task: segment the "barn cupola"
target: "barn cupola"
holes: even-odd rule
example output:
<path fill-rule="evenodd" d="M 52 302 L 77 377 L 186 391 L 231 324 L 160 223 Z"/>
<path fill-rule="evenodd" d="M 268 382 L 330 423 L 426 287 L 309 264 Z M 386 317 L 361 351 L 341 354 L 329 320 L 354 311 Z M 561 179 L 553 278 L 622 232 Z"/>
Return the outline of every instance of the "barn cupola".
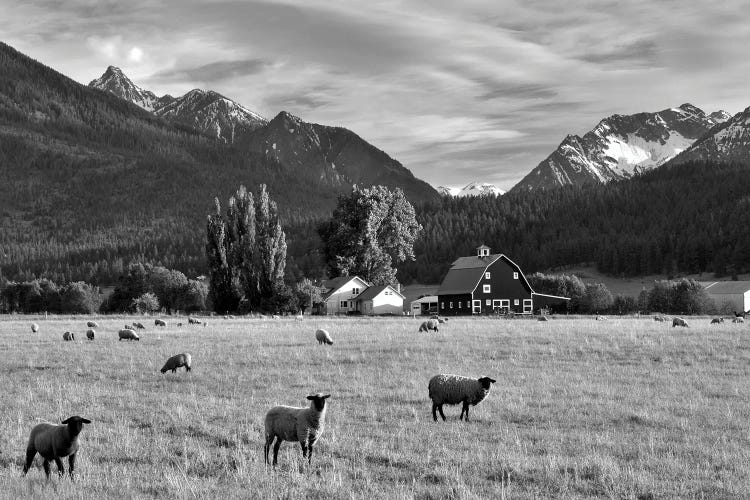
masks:
<path fill-rule="evenodd" d="M 481 258 L 484 257 L 488 257 L 490 254 L 490 247 L 487 246 L 483 244 L 479 246 L 478 246 L 476 250 L 477 250 L 477 256 Z"/>

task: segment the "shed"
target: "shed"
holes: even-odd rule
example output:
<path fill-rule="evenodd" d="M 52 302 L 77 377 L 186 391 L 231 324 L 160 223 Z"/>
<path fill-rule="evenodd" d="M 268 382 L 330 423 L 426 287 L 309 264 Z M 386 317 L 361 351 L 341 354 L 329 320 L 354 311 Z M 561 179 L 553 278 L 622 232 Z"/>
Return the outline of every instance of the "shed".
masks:
<path fill-rule="evenodd" d="M 414 316 L 436 314 L 438 313 L 438 295 L 426 295 L 410 302 L 410 314 Z"/>

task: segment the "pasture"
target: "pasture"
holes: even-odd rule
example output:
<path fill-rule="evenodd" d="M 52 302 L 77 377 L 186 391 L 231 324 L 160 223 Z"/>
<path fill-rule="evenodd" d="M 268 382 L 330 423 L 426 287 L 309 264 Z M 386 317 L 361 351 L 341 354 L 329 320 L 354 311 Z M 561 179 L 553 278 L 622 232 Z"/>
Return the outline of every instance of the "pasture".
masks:
<path fill-rule="evenodd" d="M 154 328 L 152 318 L 98 318 L 97 339 L 85 340 L 86 317 L 14 317 L 0 318 L 0 497 L 5 498 L 423 498 L 742 498 L 750 488 L 750 326 L 727 323 L 709 326 L 709 318 L 688 318 L 692 328 L 684 329 L 646 319 L 552 319 L 547 323 L 521 319 L 451 319 L 436 333 L 417 333 L 419 321 L 406 318 L 307 318 L 303 321 L 208 318 L 206 328 L 169 317 L 167 328 Z M 304 396 L 316 392 L 331 393 L 325 430 L 309 468 L 297 443 L 283 442 L 275 471 L 263 462 L 263 417 L 273 405 L 308 406 Z M 20 476 L 29 429 L 42 420 L 57 422 L 73 414 L 93 420 L 81 433 L 76 482 L 55 476 L 47 483 L 38 457 L 26 477 Z M 471 409 L 471 422 L 458 421 L 461 406 L 445 406 L 448 422 L 432 422 L 426 381 L 439 372 L 491 377 L 497 380 L 486 400 Z M 193 354 L 192 372 L 158 373 L 168 356 L 185 351 Z M 144 322 L 140 342 L 117 341 L 117 330 L 133 320 Z M 334 346 L 319 346 L 313 332 L 322 326 L 332 334 Z M 62 342 L 64 330 L 76 331 L 76 342 Z M 38 334 L 30 331 L 34 320 L 41 326 Z"/>

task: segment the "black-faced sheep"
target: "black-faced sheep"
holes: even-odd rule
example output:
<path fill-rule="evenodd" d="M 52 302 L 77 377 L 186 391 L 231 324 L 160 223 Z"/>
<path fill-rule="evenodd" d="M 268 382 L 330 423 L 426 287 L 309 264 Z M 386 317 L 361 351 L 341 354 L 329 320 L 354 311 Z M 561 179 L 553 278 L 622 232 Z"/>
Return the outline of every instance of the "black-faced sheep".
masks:
<path fill-rule="evenodd" d="M 714 318 L 711 320 L 711 324 L 719 324 L 724 322 L 724 319 L 722 318 Z"/>
<path fill-rule="evenodd" d="M 438 329 L 439 323 L 438 321 L 434 319 L 429 319 L 431 320 L 426 321 L 421 324 L 419 328 L 419 332 L 430 332 L 428 331 L 433 330 L 436 332 L 440 331 Z"/>
<path fill-rule="evenodd" d="M 94 340 L 95 338 L 95 330 L 93 329 L 88 329 L 86 332 L 87 339 L 90 340 Z"/>
<path fill-rule="evenodd" d="M 282 441 L 300 442 L 303 454 L 303 458 L 307 457 L 310 465 L 314 445 L 323 433 L 326 413 L 326 400 L 331 395 L 318 393 L 307 397 L 311 402 L 309 408 L 301 408 L 286 406 L 277 406 L 270 409 L 265 416 L 265 442 L 264 451 L 265 463 L 268 464 L 268 456 L 271 445 L 276 440 L 273 449 L 273 466 L 277 464 L 278 451 Z"/>
<path fill-rule="evenodd" d="M 688 323 L 683 319 L 678 317 L 674 317 L 676 318 L 673 318 L 672 326 L 674 327 L 678 326 L 683 327 L 689 327 Z"/>
<path fill-rule="evenodd" d="M 130 329 L 121 329 L 123 330 L 119 330 L 118 335 L 120 341 L 124 339 L 125 340 L 133 340 L 140 341 L 139 337 L 134 330 Z"/>
<path fill-rule="evenodd" d="M 23 470 L 24 476 L 28 471 L 37 452 L 45 459 L 43 465 L 46 476 L 50 477 L 50 461 L 54 460 L 61 476 L 65 473 L 61 458 L 68 456 L 70 478 L 73 478 L 76 455 L 79 447 L 78 438 L 84 424 L 91 424 L 90 420 L 77 416 L 73 416 L 62 421 L 62 425 L 43 423 L 38 424 L 32 428 L 27 447 L 25 464 Z"/>
<path fill-rule="evenodd" d="M 432 377 L 428 384 L 429 396 L 433 402 L 432 409 L 433 420 L 437 421 L 436 411 L 439 411 L 440 415 L 445 422 L 446 418 L 441 407 L 445 404 L 451 405 L 462 404 L 461 421 L 466 414 L 466 421 L 469 421 L 469 405 L 474 406 L 482 401 L 490 391 L 492 383 L 497 382 L 489 377 L 484 377 L 477 379 L 451 374 L 439 374 Z"/>
<path fill-rule="evenodd" d="M 170 357 L 166 362 L 162 369 L 160 370 L 162 374 L 171 370 L 174 374 L 178 368 L 184 366 L 187 372 L 191 371 L 191 366 L 192 358 L 189 353 L 182 353 Z"/>
<path fill-rule="evenodd" d="M 62 337 L 64 341 L 74 341 L 75 339 L 74 332 L 67 331 L 65 332 L 64 332 Z"/>
<path fill-rule="evenodd" d="M 154 321 L 155 326 L 159 326 L 166 327 L 167 325 L 165 321 L 157 318 Z"/>
<path fill-rule="evenodd" d="M 94 321 L 88 321 L 87 323 L 87 327 L 90 328 L 97 328 L 100 326 Z"/>
<path fill-rule="evenodd" d="M 316 340 L 321 344 L 325 344 L 332 345 L 333 341 L 328 331 L 323 329 L 317 329 L 316 332 L 315 337 L 316 335 Z"/>

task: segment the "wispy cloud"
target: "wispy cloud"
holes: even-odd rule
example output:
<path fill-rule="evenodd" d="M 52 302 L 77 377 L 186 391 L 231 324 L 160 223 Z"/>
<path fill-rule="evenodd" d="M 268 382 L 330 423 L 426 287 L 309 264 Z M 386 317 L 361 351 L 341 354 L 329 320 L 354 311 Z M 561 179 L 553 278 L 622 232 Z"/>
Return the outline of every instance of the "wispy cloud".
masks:
<path fill-rule="evenodd" d="M 742 14 L 747 6 L 743 0 L 728 0 L 706 4 L 644 0 L 570 0 L 562 3 L 545 0 L 404 0 L 361 1 L 341 0 L 135 0 L 128 2 L 109 0 L 29 0 L 22 2 L 0 1 L 0 28 L 4 41 L 83 83 L 99 76 L 109 64 L 118 65 L 139 84 L 158 93 L 176 95 L 196 87 L 211 88 L 270 118 L 283 108 L 313 122 L 347 126 L 433 184 L 464 184 L 472 180 L 492 181 L 508 189 L 555 148 L 567 133 L 583 134 L 608 114 L 659 110 L 688 101 L 710 111 L 723 107 L 733 113 L 750 105 L 745 83 L 750 67 L 745 48 L 750 45 L 750 31 Z"/>

